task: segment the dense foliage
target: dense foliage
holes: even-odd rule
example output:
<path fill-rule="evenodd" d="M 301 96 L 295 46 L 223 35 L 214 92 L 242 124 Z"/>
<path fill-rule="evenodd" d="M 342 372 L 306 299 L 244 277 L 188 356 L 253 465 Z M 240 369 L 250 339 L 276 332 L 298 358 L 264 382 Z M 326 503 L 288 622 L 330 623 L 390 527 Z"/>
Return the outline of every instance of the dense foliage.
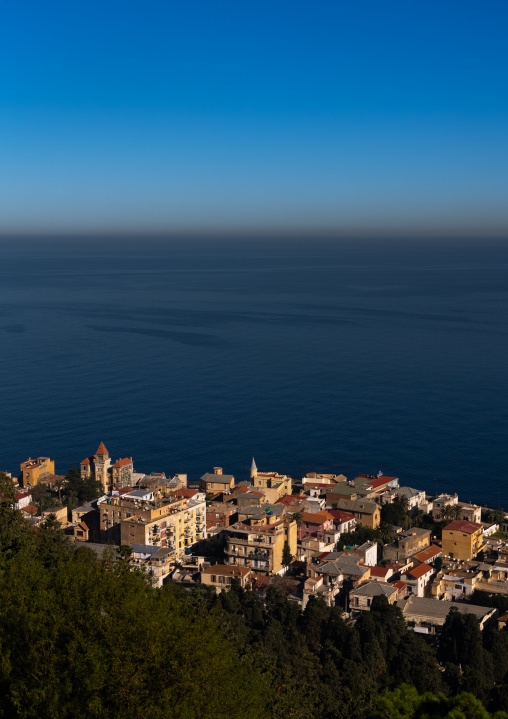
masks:
<path fill-rule="evenodd" d="M 108 550 L 101 560 L 85 546 L 72 548 L 55 522 L 50 519 L 35 531 L 4 501 L 0 506 L 0 718 L 65 719 L 83 714 L 102 719 L 145 717 L 182 719 L 235 718 L 323 719 L 385 717 L 408 719 L 436 716 L 458 719 L 490 719 L 486 709 L 493 712 L 508 707 L 508 632 L 495 629 L 481 633 L 474 617 L 453 612 L 445 624 L 442 641 L 435 647 L 406 628 L 401 613 L 382 597 L 374 600 L 371 612 L 363 614 L 354 626 L 342 620 L 342 610 L 311 599 L 304 612 L 279 589 L 270 587 L 265 598 L 236 586 L 218 596 L 204 585 L 187 592 L 170 584 L 159 590 L 152 587 L 143 573 L 129 569 L 126 552 Z"/>
<path fill-rule="evenodd" d="M 492 716 L 496 719 L 507 719 L 508 715 L 504 712 L 497 712 L 493 715 L 489 714 L 481 702 L 470 693 L 462 693 L 452 697 L 448 697 L 442 694 L 438 695 L 428 692 L 420 696 L 413 686 L 401 685 L 400 687 L 379 697 L 375 701 L 375 708 L 371 715 L 371 719 L 429 719 L 433 718 L 440 719 L 488 719 Z"/>
<path fill-rule="evenodd" d="M 201 601 L 171 586 L 163 591 L 153 589 L 145 577 L 111 554 L 101 561 L 86 547 L 72 549 L 54 522 L 49 522 L 36 532 L 30 531 L 19 514 L 3 506 L 0 513 L 0 717 L 11 719 L 15 717 L 48 719 L 84 716 L 101 718 L 170 717 L 178 719 L 229 717 L 257 719 L 264 715 L 270 692 L 264 686 L 265 679 L 250 663 L 248 655 L 241 656 L 237 643 L 226 638 L 217 613 L 209 612 Z"/>

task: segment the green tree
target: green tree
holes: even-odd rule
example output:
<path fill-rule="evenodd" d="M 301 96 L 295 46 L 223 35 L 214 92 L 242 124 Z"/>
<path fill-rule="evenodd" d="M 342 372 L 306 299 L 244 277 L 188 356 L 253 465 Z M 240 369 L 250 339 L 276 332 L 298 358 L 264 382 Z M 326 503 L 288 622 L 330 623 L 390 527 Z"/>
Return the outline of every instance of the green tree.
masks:
<path fill-rule="evenodd" d="M 450 521 L 455 515 L 454 505 L 448 504 L 447 504 L 443 506 L 441 514 L 443 520 L 446 521 Z"/>
<path fill-rule="evenodd" d="M 379 527 L 379 536 L 383 544 L 387 544 L 391 542 L 395 539 L 395 532 L 393 528 L 393 525 L 385 521 L 382 521 Z"/>
<path fill-rule="evenodd" d="M 286 567 L 290 565 L 293 559 L 293 555 L 291 553 L 288 542 L 285 542 L 283 549 L 282 558 L 282 564 Z"/>
<path fill-rule="evenodd" d="M 297 527 L 299 529 L 303 522 L 303 512 L 302 510 L 292 513 L 292 519 L 297 522 L 296 523 Z"/>
<path fill-rule="evenodd" d="M 9 476 L 3 472 L 0 472 L 0 503 L 4 503 L 9 506 L 15 503 L 15 488 L 13 480 Z"/>
<path fill-rule="evenodd" d="M 120 545 L 116 550 L 117 555 L 120 559 L 128 561 L 132 556 L 133 552 L 132 548 L 128 545 Z"/>
<path fill-rule="evenodd" d="M 40 513 L 50 506 L 52 502 L 52 498 L 47 486 L 39 483 L 31 490 L 32 498 L 34 503 L 38 508 Z"/>
<path fill-rule="evenodd" d="M 368 541 L 378 541 L 380 538 L 379 531 L 360 525 L 352 532 L 342 533 L 339 540 L 336 545 L 337 552 L 343 549 L 343 547 L 350 546 L 357 544 L 362 544 Z"/>
<path fill-rule="evenodd" d="M 374 711 L 370 713 L 370 719 L 429 719 L 435 717 L 441 719 L 490 719 L 491 716 L 479 700 L 469 693 L 462 693 L 453 697 L 447 697 L 442 694 L 434 694 L 429 692 L 419 695 L 415 688 L 404 683 L 399 687 L 376 698 Z M 496 719 L 506 719 L 508 715 L 501 712 L 495 715 Z"/>
<path fill-rule="evenodd" d="M 173 586 L 157 591 L 141 573 L 126 571 L 122 562 L 104 562 L 93 558 L 90 553 L 61 544 L 55 560 L 56 534 L 63 536 L 52 520 L 41 526 L 37 543 L 29 550 L 22 547 L 3 563 L 0 588 L 0 718 L 70 719 L 83 714 L 98 719 L 135 719 L 145 716 L 164 719 L 169 716 L 179 719 L 224 717 L 258 719 L 269 715 L 273 697 L 270 682 L 241 650 L 235 637 L 227 637 L 217 612 L 205 612 L 205 606 L 190 600 L 186 592 Z"/>
<path fill-rule="evenodd" d="M 97 498 L 103 494 L 103 488 L 101 483 L 92 476 L 82 479 L 80 471 L 74 466 L 65 474 L 64 496 L 65 502 L 69 507 L 73 508 Z"/>

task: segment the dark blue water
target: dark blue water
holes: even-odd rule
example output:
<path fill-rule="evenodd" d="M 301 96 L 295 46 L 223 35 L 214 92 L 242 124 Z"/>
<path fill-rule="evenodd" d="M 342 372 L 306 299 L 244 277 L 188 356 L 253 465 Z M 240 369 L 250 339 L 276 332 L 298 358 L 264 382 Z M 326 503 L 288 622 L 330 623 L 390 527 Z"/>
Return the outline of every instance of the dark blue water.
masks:
<path fill-rule="evenodd" d="M 246 477 L 253 454 L 259 468 L 300 476 L 312 470 L 346 473 L 377 472 L 399 476 L 403 483 L 433 491 L 458 491 L 461 498 L 508 507 L 507 473 L 508 323 L 508 248 L 374 248 L 315 243 L 126 242 L 74 240 L 68 243 L 0 242 L 0 469 L 16 472 L 27 456 L 51 455 L 60 474 L 105 443 L 113 458 L 133 455 L 137 471 L 188 472 L 191 481 L 217 464 L 240 478 Z"/>

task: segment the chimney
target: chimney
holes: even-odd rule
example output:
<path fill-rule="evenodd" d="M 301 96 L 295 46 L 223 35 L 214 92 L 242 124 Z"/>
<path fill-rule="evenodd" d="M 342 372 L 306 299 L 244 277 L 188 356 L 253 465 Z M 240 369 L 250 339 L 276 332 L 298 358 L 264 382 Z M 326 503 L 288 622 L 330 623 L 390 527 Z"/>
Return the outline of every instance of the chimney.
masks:
<path fill-rule="evenodd" d="M 213 474 L 216 475 L 222 475 L 223 473 L 223 471 L 221 467 L 214 467 L 213 470 Z"/>

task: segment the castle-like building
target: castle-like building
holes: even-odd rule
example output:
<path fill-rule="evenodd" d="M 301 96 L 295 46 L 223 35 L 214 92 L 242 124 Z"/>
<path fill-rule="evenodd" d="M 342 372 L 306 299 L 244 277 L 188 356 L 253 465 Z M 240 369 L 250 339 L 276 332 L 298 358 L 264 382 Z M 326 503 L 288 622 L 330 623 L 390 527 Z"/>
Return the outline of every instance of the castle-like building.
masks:
<path fill-rule="evenodd" d="M 120 459 L 113 464 L 108 452 L 103 442 L 101 442 L 95 454 L 90 457 L 85 458 L 80 464 L 81 470 L 81 477 L 84 479 L 92 476 L 102 484 L 105 494 L 114 488 L 119 488 L 130 487 L 132 483 L 134 471 L 132 457 Z"/>

